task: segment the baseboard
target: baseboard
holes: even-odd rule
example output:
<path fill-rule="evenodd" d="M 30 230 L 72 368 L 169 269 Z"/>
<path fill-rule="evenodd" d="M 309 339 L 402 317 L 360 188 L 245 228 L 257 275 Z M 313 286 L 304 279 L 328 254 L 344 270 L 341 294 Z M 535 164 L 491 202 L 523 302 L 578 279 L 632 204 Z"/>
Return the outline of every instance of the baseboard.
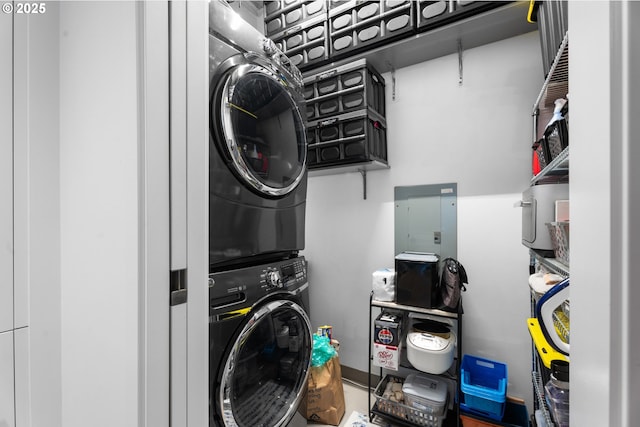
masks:
<path fill-rule="evenodd" d="M 363 371 L 358 370 L 341 364 L 342 377 L 362 387 L 367 388 L 368 386 L 368 373 Z M 371 374 L 371 387 L 374 389 L 381 379 L 379 375 Z"/>

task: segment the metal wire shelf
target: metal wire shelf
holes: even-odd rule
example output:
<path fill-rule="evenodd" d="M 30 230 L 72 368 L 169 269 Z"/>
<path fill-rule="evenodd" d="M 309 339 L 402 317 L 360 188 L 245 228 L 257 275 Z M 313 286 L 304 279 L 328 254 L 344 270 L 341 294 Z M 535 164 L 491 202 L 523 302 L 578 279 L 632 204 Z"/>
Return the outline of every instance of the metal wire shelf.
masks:
<path fill-rule="evenodd" d="M 533 114 L 536 114 L 536 110 L 539 108 L 553 107 L 556 99 L 566 96 L 568 92 L 569 70 L 569 46 L 568 33 L 567 31 L 561 44 L 555 59 L 534 105 Z"/>
<path fill-rule="evenodd" d="M 532 375 L 532 381 L 534 389 L 535 397 L 538 403 L 538 408 L 542 413 L 546 423 L 547 423 L 547 426 L 552 427 L 555 425 L 552 420 L 544 397 L 542 380 L 539 372 L 533 370 Z"/>
<path fill-rule="evenodd" d="M 542 255 L 531 248 L 530 253 L 541 266 L 545 267 L 545 269 L 549 271 L 560 275 L 566 278 L 570 276 L 569 267 L 563 263 L 559 261 L 554 258 L 547 258 Z"/>

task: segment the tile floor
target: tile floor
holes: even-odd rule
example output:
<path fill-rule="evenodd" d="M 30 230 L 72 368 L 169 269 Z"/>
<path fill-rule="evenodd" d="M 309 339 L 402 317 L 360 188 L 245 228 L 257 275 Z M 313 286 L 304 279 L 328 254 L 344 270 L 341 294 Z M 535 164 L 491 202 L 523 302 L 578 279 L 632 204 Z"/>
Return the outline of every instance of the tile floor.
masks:
<path fill-rule="evenodd" d="M 366 388 L 343 379 L 343 386 L 345 398 L 345 414 L 341 421 L 339 427 L 343 427 L 347 426 L 347 422 L 352 412 L 356 411 L 363 414 L 368 414 L 368 401 Z M 325 426 L 325 424 L 319 424 L 308 421 L 307 426 Z"/>
<path fill-rule="evenodd" d="M 343 379 L 343 386 L 345 398 L 345 414 L 338 427 L 351 427 L 351 423 L 348 423 L 351 415 L 355 411 L 361 414 L 368 414 L 368 405 L 367 388 L 358 384 L 353 383 L 347 380 Z M 385 427 L 395 427 L 384 422 L 384 424 L 369 424 L 373 427 L 376 427 L 381 425 Z M 325 426 L 325 424 L 319 424 L 308 421 L 307 426 Z M 375 399 L 372 394 L 371 402 L 373 403 Z"/>

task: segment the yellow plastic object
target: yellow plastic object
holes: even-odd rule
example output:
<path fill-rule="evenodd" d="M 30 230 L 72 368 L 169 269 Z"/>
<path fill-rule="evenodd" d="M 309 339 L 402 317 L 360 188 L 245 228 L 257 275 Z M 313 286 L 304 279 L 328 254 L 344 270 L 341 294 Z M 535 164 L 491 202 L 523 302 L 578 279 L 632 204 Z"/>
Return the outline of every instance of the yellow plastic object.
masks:
<path fill-rule="evenodd" d="M 568 361 L 568 358 L 551 347 L 544 336 L 539 324 L 538 318 L 527 318 L 527 324 L 529 331 L 539 355 L 545 367 L 550 369 L 550 363 L 554 360 L 561 360 Z"/>
<path fill-rule="evenodd" d="M 570 319 L 562 310 L 560 306 L 553 314 L 553 321 L 555 330 L 557 334 L 563 342 L 569 343 L 570 339 Z"/>
<path fill-rule="evenodd" d="M 221 320 L 226 320 L 234 317 L 243 316 L 250 312 L 251 311 L 251 307 L 247 307 L 245 308 L 239 309 L 227 312 L 220 315 L 217 317 Z"/>
<path fill-rule="evenodd" d="M 537 18 L 535 17 L 533 17 L 534 9 L 536 1 L 534 0 L 530 0 L 529 8 L 527 17 L 527 21 L 530 23 L 534 23 L 537 22 Z"/>

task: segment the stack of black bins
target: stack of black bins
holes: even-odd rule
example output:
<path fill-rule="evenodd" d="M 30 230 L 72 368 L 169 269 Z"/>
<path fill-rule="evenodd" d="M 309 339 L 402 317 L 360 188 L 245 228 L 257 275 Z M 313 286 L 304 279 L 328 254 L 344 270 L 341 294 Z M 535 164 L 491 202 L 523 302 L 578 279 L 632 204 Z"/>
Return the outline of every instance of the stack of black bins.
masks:
<path fill-rule="evenodd" d="M 387 150 L 385 108 L 385 83 L 382 77 L 364 58 L 345 65 L 304 78 L 307 118 L 308 166 L 309 170 L 349 165 L 374 161 L 387 165 Z"/>
<path fill-rule="evenodd" d="M 445 25 L 451 22 L 458 21 L 472 15 L 501 6 L 504 2 L 488 1 L 454 0 L 426 1 L 424 0 L 419 0 L 416 4 L 417 8 L 416 19 L 416 23 L 418 32 L 427 31 L 439 26 Z"/>
<path fill-rule="evenodd" d="M 327 8 L 327 3 L 323 0 L 306 1 L 302 0 L 286 0 L 284 1 L 268 1 L 264 3 L 265 23 L 265 34 L 274 41 L 280 50 L 285 53 L 294 65 L 302 70 L 329 59 Z"/>
<path fill-rule="evenodd" d="M 415 32 L 414 8 L 410 0 L 385 0 L 369 1 L 353 0 L 344 2 L 336 1 L 332 2 L 328 13 L 329 23 L 331 58 L 338 58 L 350 53 L 358 52 L 411 34 Z"/>

